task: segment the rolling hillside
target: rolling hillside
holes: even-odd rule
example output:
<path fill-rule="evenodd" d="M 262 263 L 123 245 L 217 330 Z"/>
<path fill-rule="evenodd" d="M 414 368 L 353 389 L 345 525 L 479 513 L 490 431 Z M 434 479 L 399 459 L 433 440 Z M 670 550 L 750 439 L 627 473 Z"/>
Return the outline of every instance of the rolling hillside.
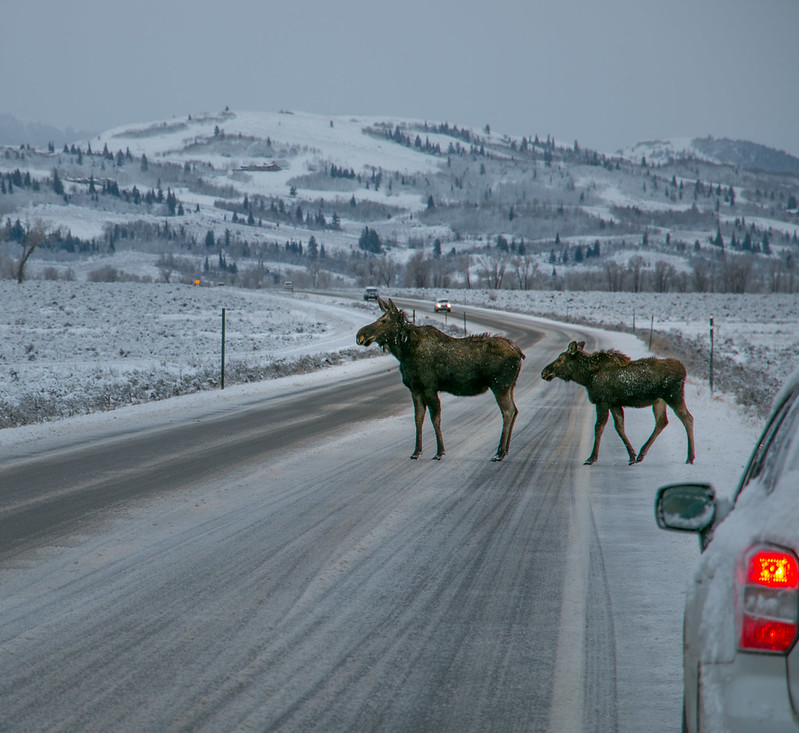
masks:
<path fill-rule="evenodd" d="M 0 147 L 0 237 L 0 277 L 15 277 L 34 228 L 42 241 L 27 264 L 27 277 L 204 281 L 268 288 L 291 278 L 301 287 L 376 284 L 408 286 L 682 291 L 795 292 L 795 259 L 799 248 L 799 176 L 790 170 L 791 157 L 753 144 L 702 140 L 642 144 L 610 156 L 531 131 L 529 136 L 514 139 L 489 128 L 477 130 L 445 122 L 279 112 L 226 111 L 127 125 L 63 147 Z"/>

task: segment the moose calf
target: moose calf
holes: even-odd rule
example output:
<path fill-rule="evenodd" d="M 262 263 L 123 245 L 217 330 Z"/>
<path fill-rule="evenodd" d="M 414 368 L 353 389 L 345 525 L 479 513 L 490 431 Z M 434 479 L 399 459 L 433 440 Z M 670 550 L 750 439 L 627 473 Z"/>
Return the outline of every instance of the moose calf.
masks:
<path fill-rule="evenodd" d="M 613 416 L 615 428 L 628 452 L 630 465 L 643 460 L 648 450 L 667 424 L 666 405 L 672 408 L 685 427 L 688 442 L 687 463 L 693 463 L 695 458 L 693 424 L 693 419 L 685 404 L 684 397 L 685 367 L 680 361 L 673 359 L 646 358 L 633 361 L 623 353 L 613 350 L 588 353 L 584 351 L 585 342 L 572 341 L 566 350 L 542 370 L 541 377 L 548 382 L 557 377 L 565 381 L 573 381 L 587 388 L 589 400 L 596 405 L 595 437 L 592 452 L 584 464 L 589 465 L 596 462 L 601 438 L 610 412 Z M 625 434 L 623 407 L 652 407 L 656 421 L 654 430 L 637 455 Z"/>

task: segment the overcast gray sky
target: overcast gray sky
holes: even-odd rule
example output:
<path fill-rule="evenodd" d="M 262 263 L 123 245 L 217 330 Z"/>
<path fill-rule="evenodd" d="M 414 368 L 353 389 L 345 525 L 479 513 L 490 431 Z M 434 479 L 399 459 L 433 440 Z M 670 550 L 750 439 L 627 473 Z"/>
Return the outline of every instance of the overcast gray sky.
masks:
<path fill-rule="evenodd" d="M 403 116 L 480 127 L 519 136 L 536 134 L 609 152 L 645 139 L 707 135 L 747 139 L 799 154 L 799 0 L 429 0 L 124 0 L 0 0 L 0 109 L 21 119 L 98 131 L 126 123 L 230 109 Z"/>

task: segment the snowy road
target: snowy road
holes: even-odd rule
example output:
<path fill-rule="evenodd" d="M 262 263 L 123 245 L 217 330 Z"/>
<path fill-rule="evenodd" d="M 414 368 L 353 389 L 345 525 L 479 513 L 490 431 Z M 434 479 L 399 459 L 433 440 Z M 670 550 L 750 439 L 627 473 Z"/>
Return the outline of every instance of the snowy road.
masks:
<path fill-rule="evenodd" d="M 572 330 L 474 310 L 519 341 L 527 355 L 516 393 L 520 410 L 508 459 L 491 464 L 501 425 L 493 397 L 442 398 L 446 458 L 433 462 L 432 430 L 426 425 L 425 452 L 419 461 L 408 461 L 414 439 L 410 401 L 390 356 L 327 371 L 325 377 L 290 378 L 262 388 L 233 389 L 76 422 L 0 447 L 0 730 L 245 731 L 677 731 L 681 697 L 680 633 L 684 583 L 697 554 L 694 543 L 654 528 L 651 499 L 656 485 L 696 474 L 683 464 L 684 432 L 675 419 L 640 466 L 628 467 L 622 443 L 608 430 L 597 466 L 582 467 L 593 419 L 583 389 L 539 380 L 540 368 L 565 347 Z M 652 428 L 650 411 L 629 411 L 628 432 L 639 444 Z M 600 338 L 588 331 L 589 349 Z"/>

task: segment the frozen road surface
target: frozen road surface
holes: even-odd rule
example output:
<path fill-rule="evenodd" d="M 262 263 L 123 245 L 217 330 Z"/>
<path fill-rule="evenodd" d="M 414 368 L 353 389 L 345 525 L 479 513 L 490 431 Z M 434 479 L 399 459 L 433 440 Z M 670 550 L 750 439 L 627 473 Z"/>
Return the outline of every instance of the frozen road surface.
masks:
<path fill-rule="evenodd" d="M 683 429 L 675 419 L 640 466 L 627 467 L 624 447 L 609 427 L 597 466 L 586 467 L 593 416 L 582 387 L 539 379 L 540 368 L 564 348 L 575 333 L 520 317 L 475 313 L 490 330 L 507 332 L 527 353 L 515 397 L 520 410 L 508 459 L 492 464 L 502 420 L 492 396 L 442 399 L 445 458 L 435 462 L 432 430 L 427 422 L 422 459 L 414 462 L 412 404 L 390 356 L 256 388 L 232 389 L 62 424 L 0 446 L 0 731 L 543 731 L 677 731 L 681 700 L 680 631 L 685 582 L 697 552 L 694 542 L 656 530 L 651 511 L 655 486 L 687 475 Z M 650 411 L 632 411 L 627 432 L 640 445 L 652 427 Z M 603 344 L 589 331 L 588 349 Z"/>

